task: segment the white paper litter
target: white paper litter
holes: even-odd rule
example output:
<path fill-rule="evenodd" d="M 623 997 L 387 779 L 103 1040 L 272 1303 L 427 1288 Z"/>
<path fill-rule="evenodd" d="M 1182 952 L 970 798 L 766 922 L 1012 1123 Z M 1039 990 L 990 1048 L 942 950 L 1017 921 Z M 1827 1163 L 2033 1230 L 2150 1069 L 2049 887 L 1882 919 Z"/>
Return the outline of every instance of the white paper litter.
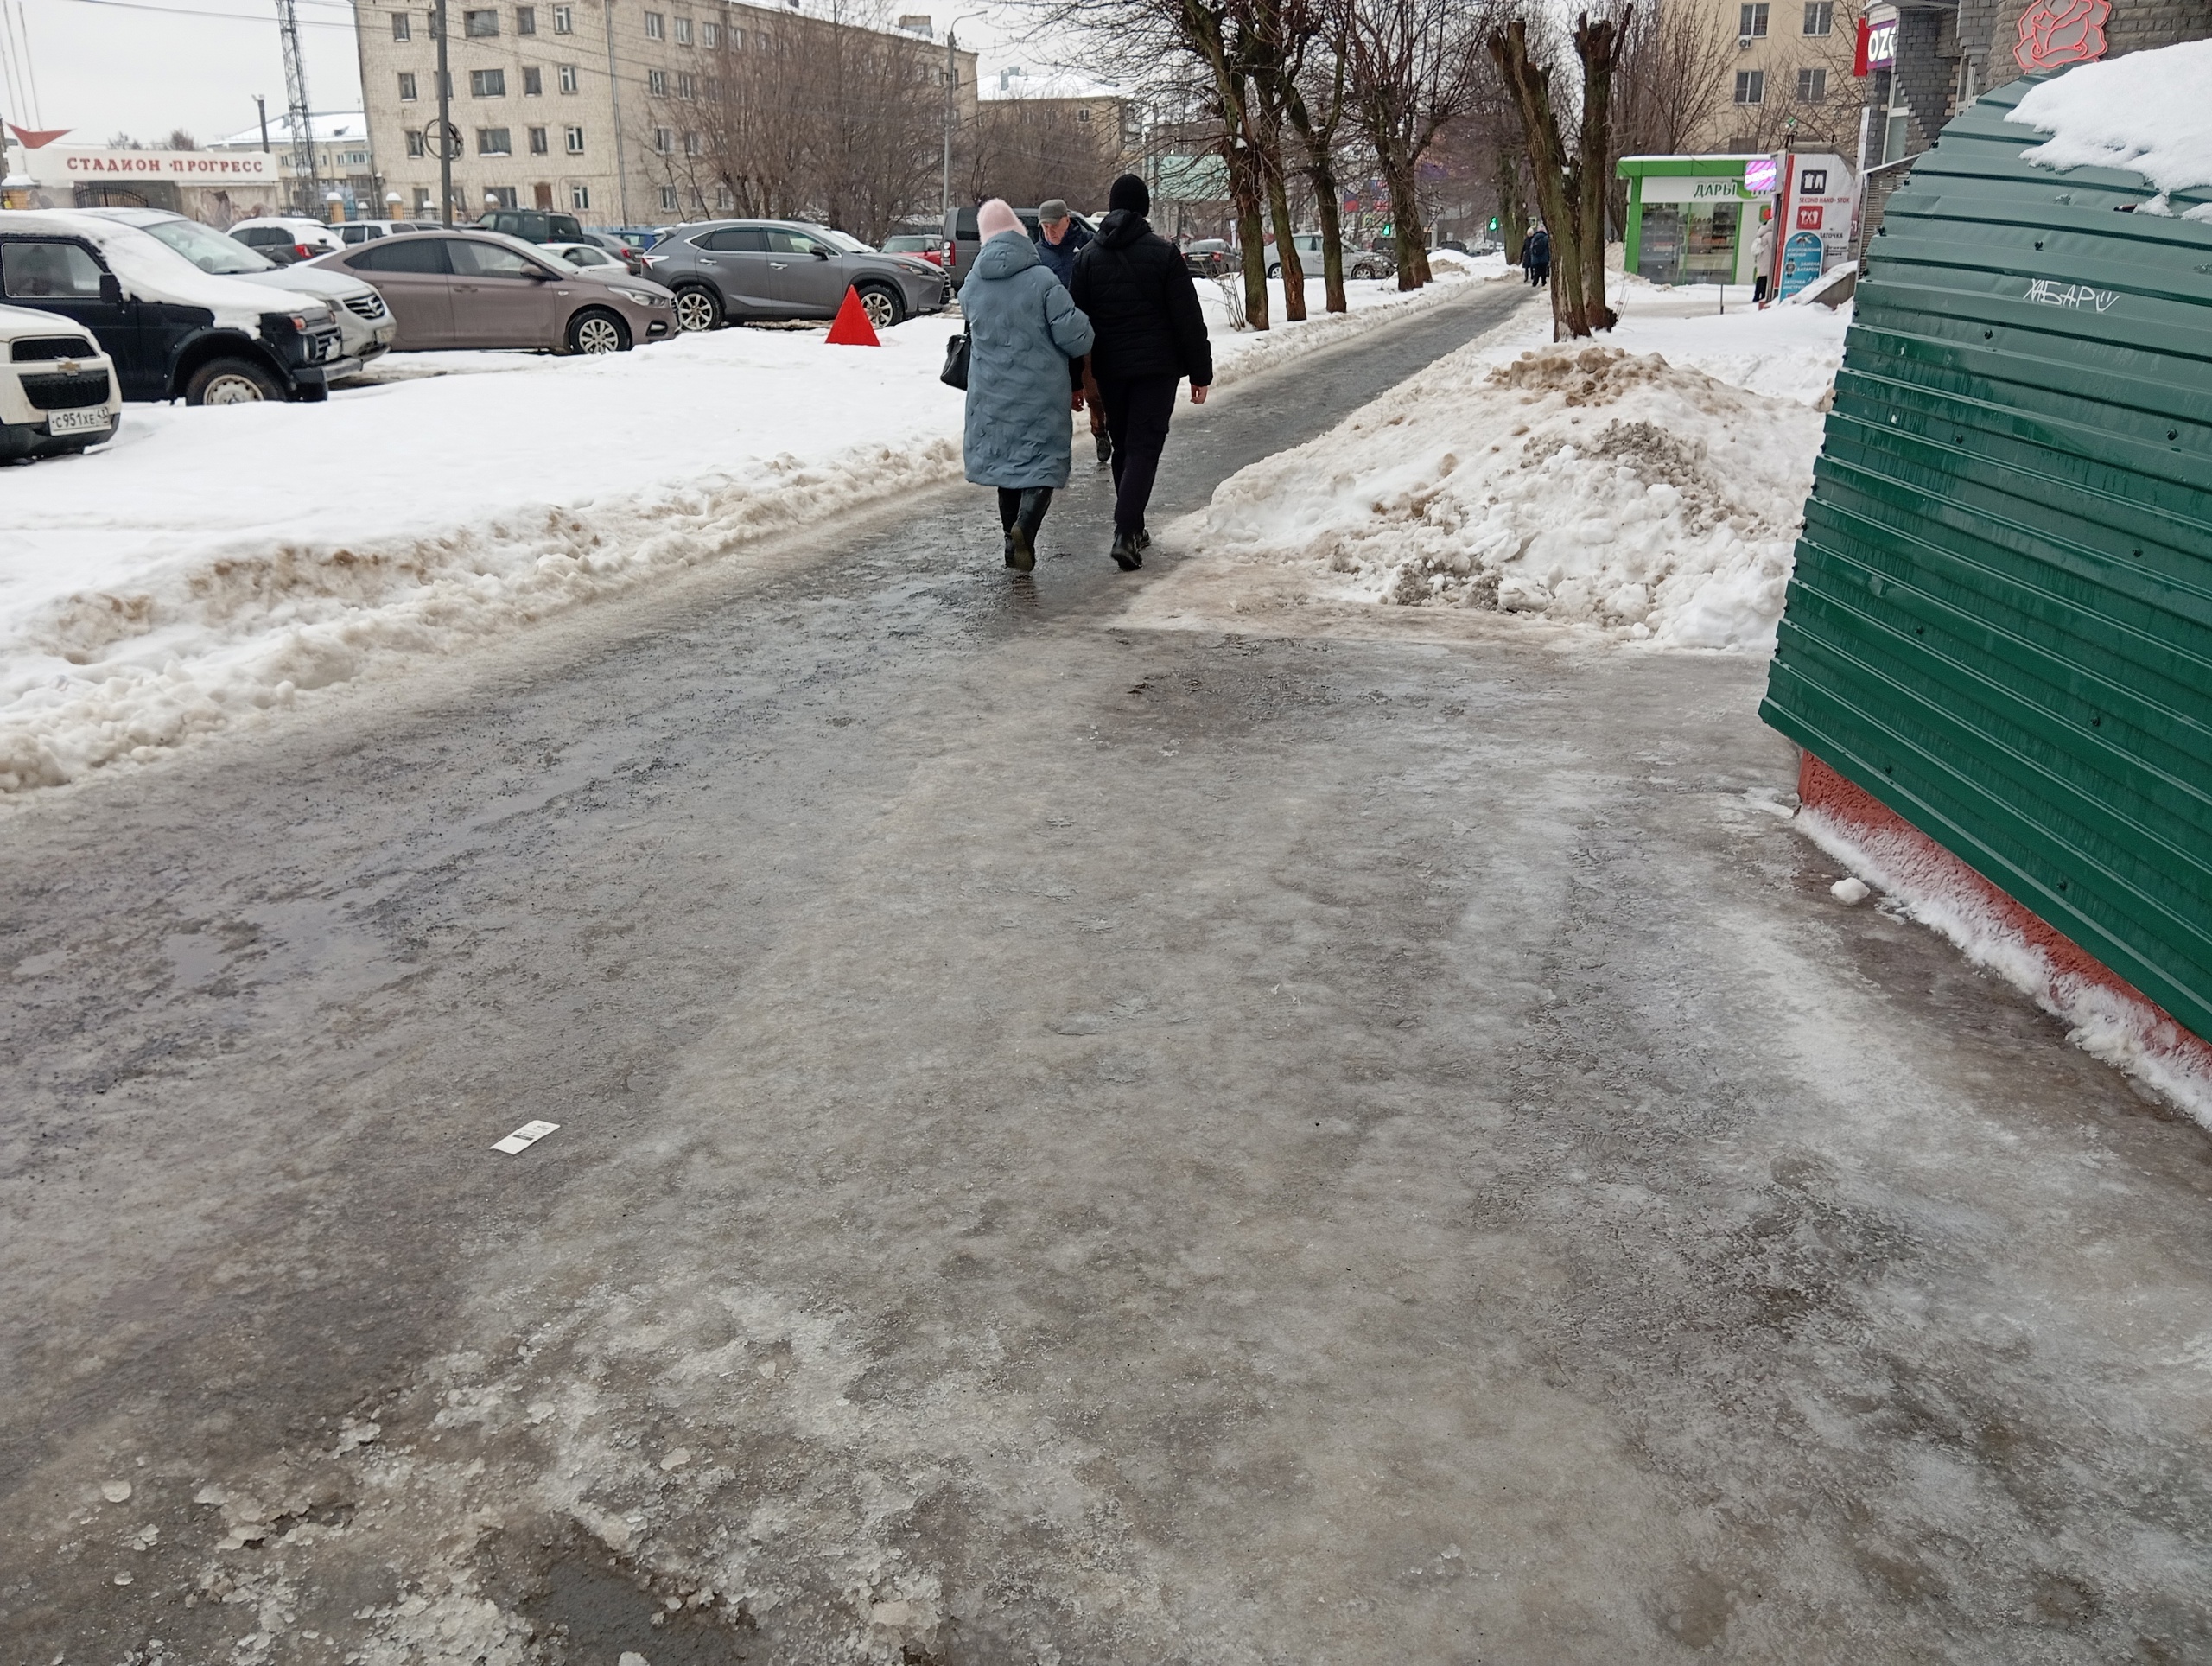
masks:
<path fill-rule="evenodd" d="M 542 1121 L 533 1121 L 524 1124 L 493 1145 L 492 1149 L 510 1154 L 518 1154 L 537 1141 L 556 1130 L 560 1124 Z"/>

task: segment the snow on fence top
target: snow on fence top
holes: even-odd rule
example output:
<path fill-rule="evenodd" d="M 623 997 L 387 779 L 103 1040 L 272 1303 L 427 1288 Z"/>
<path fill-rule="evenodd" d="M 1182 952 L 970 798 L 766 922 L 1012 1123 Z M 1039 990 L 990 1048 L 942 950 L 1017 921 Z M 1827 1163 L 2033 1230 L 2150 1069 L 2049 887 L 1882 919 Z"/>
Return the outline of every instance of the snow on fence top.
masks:
<path fill-rule="evenodd" d="M 2139 174 L 2163 195 L 2212 182 L 2212 39 L 2085 64 L 2031 88 L 2005 118 L 2053 136 L 2022 154 L 2030 162 L 2060 169 L 2085 166 L 2127 169 Z M 2212 220 L 2212 203 L 2190 209 L 2184 218 Z"/>

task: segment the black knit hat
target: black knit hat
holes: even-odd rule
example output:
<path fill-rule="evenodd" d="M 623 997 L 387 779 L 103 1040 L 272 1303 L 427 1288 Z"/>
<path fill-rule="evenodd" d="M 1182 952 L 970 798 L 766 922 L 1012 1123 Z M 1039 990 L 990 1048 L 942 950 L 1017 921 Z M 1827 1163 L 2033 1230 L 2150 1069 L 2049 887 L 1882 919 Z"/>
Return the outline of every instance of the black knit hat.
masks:
<path fill-rule="evenodd" d="M 1115 180 L 1109 190 L 1109 210 L 1126 210 L 1141 217 L 1147 215 L 1149 211 L 1149 191 L 1143 179 L 1133 174 L 1125 174 Z"/>

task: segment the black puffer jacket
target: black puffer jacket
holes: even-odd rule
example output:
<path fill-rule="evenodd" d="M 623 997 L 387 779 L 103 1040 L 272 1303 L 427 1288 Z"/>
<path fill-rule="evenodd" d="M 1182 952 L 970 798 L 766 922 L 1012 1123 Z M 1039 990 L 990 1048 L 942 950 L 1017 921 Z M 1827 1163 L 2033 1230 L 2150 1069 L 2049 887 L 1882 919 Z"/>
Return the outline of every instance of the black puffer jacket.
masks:
<path fill-rule="evenodd" d="M 1117 209 L 1104 216 L 1096 238 L 1077 256 L 1071 291 L 1077 305 L 1095 327 L 1092 371 L 1101 382 L 1152 377 L 1188 378 L 1194 387 L 1210 385 L 1213 372 L 1211 347 L 1193 282 L 1179 251 L 1154 233 L 1143 216 Z"/>

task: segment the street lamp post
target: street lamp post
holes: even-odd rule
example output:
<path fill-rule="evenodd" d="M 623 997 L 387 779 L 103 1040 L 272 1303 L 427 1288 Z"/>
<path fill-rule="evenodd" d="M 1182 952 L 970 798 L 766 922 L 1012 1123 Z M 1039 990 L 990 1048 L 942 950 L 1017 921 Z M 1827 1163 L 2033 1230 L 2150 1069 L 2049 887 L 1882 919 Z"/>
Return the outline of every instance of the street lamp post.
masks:
<path fill-rule="evenodd" d="M 454 131 L 450 120 L 450 94 L 446 0 L 435 0 L 430 13 L 435 44 L 438 118 L 438 152 L 440 165 L 440 223 L 449 228 L 453 223 L 452 137 Z"/>

